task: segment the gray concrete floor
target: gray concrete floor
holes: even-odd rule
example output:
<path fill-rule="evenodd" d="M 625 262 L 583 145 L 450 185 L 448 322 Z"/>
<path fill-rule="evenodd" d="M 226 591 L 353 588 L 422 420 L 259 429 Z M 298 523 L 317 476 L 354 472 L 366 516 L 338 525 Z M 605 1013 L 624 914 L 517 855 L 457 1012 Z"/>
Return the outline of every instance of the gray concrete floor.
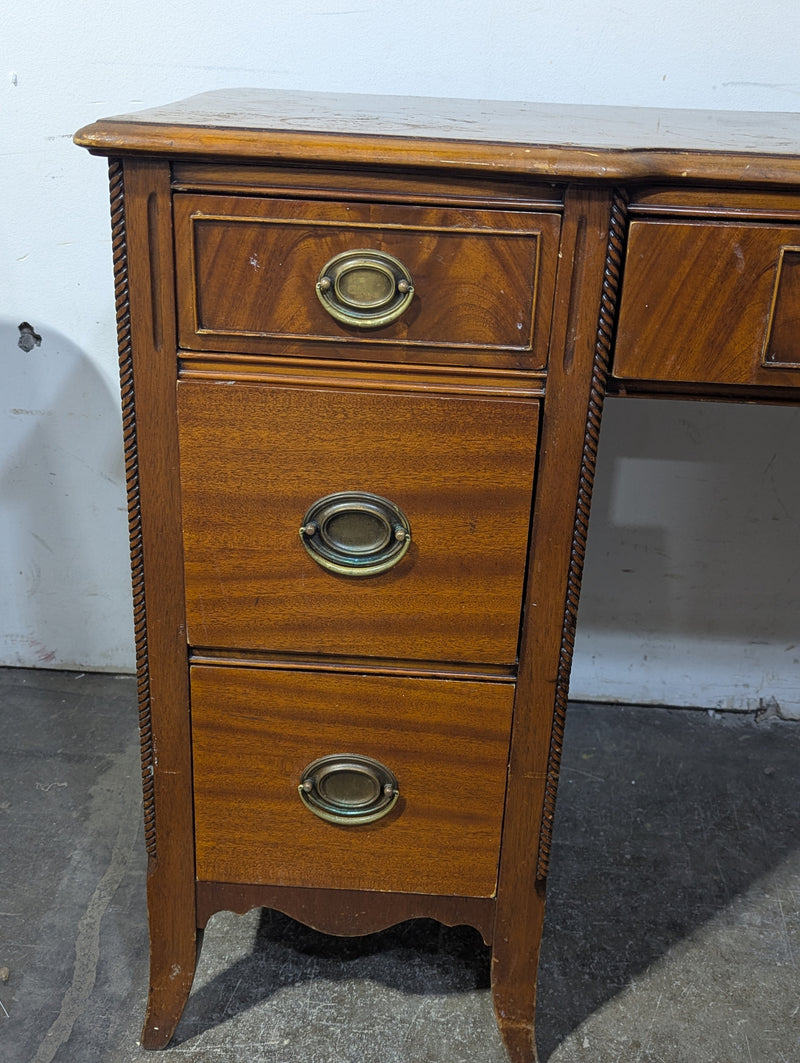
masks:
<path fill-rule="evenodd" d="M 700 712 L 577 705 L 570 707 L 540 979 L 538 1039 L 542 1063 L 796 1063 L 800 1060 L 800 724 Z M 128 677 L 0 669 L 0 1058 L 6 1063 L 127 1063 L 157 1058 L 137 1045 L 147 979 L 144 879 L 134 682 Z M 255 911 L 242 918 L 220 913 L 209 925 L 192 996 L 166 1060 L 232 1063 L 505 1063 L 488 992 L 488 953 L 473 930 L 420 921 L 363 939 L 328 939 L 275 913 Z"/>

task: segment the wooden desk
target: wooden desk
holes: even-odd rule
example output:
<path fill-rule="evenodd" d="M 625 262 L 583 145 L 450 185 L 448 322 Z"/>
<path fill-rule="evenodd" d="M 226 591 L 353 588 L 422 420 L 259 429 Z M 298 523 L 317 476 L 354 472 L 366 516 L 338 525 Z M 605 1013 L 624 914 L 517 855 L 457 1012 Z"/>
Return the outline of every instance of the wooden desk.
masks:
<path fill-rule="evenodd" d="M 151 985 L 143 1044 L 166 1046 L 189 994 L 201 932 L 215 910 L 271 906 L 332 935 L 367 933 L 417 915 L 476 926 L 492 949 L 492 983 L 498 1023 L 513 1061 L 535 1059 L 533 1028 L 536 974 L 573 641 L 603 401 L 606 391 L 797 403 L 800 393 L 800 117 L 338 96 L 241 90 L 96 123 L 77 134 L 77 143 L 109 158 L 138 655 L 151 940 Z"/>

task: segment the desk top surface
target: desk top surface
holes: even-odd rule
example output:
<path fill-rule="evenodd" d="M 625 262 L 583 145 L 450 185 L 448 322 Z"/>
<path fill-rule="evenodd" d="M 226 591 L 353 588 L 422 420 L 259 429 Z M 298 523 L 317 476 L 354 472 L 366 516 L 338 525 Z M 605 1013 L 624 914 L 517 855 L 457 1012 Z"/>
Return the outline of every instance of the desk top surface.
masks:
<path fill-rule="evenodd" d="M 559 178 L 720 181 L 786 185 L 800 183 L 800 113 L 682 110 L 341 94 L 252 89 L 211 91 L 173 104 L 101 120 L 78 131 L 75 142 L 98 154 L 193 156 L 210 155 L 256 161 L 341 162 L 476 169 Z"/>

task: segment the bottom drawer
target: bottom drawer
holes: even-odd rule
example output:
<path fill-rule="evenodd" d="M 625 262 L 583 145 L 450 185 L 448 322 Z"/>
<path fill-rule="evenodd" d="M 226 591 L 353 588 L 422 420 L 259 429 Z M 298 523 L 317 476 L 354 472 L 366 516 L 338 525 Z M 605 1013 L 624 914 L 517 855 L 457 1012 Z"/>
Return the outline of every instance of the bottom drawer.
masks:
<path fill-rule="evenodd" d="M 487 897 L 495 893 L 514 691 L 512 683 L 437 680 L 215 666 L 192 668 L 192 718 L 197 876 L 199 880 Z M 373 822 L 330 822 L 311 811 L 299 793 L 303 772 L 310 763 L 333 754 L 373 758 L 389 769 L 397 780 L 399 795 L 388 813 Z M 330 792 L 338 791 L 335 777 Z"/>

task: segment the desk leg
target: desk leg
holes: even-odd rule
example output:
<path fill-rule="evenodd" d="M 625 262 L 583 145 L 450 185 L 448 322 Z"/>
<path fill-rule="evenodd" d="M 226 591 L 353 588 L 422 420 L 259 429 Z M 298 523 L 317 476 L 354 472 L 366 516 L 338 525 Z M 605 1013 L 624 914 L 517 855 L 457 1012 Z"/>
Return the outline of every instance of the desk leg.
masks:
<path fill-rule="evenodd" d="M 494 934 L 492 983 L 497 1020 L 512 1063 L 531 1063 L 537 1059 L 534 1026 L 537 968 L 544 916 L 545 889 L 579 595 L 600 426 L 618 292 L 627 213 L 624 198 L 617 193 L 577 188 L 567 190 L 543 423 L 513 730 Z"/>
<path fill-rule="evenodd" d="M 164 1048 L 173 1035 L 193 982 L 198 946 L 195 888 L 191 746 L 180 500 L 172 478 L 179 465 L 177 418 L 174 399 L 176 381 L 175 286 L 172 250 L 171 170 L 167 159 L 110 160 L 109 170 L 118 340 L 128 503 L 141 742 L 145 840 L 148 853 L 148 904 L 150 925 L 151 975 L 147 1014 L 141 1040 L 146 1048 Z"/>
<path fill-rule="evenodd" d="M 494 1006 L 498 1026 L 511 1063 L 537 1063 L 538 1058 L 535 1040 L 535 1017 L 537 972 L 545 909 L 544 882 L 527 897 L 526 911 L 517 913 L 511 934 L 504 932 L 502 925 L 498 925 L 492 953 L 492 986 Z"/>
<path fill-rule="evenodd" d="M 150 915 L 150 980 L 146 1014 L 140 1040 L 145 1049 L 165 1049 L 173 1036 L 190 994 L 203 937 L 203 931 L 196 928 L 194 903 L 182 911 L 173 887 L 166 897 L 157 882 L 148 884 L 148 903 Z"/>

